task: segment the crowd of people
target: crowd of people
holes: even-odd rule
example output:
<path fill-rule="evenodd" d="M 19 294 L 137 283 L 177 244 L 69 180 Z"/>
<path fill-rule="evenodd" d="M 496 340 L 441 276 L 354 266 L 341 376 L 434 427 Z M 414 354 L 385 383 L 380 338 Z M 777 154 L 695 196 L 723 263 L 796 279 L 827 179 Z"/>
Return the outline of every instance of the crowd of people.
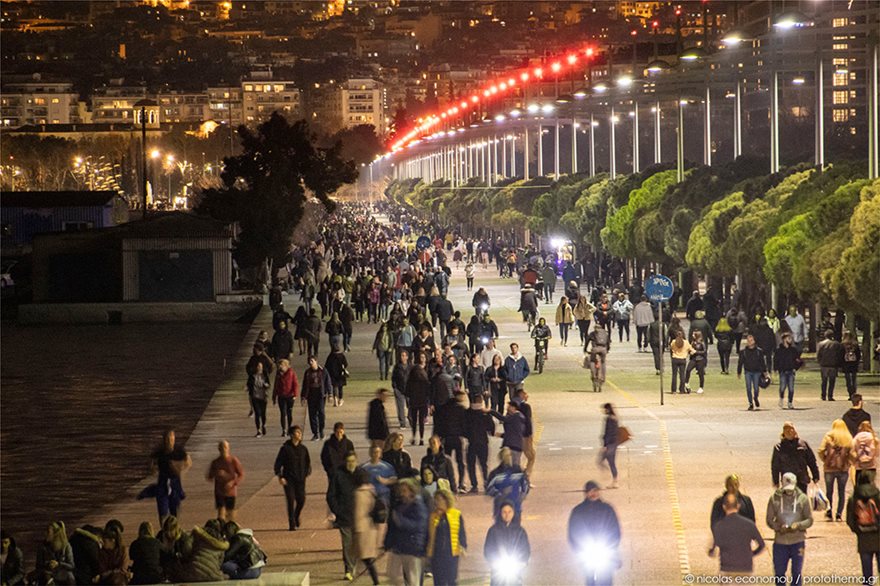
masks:
<path fill-rule="evenodd" d="M 521 584 L 531 552 L 523 515 L 526 498 L 535 485 L 535 419 L 526 386 L 550 358 L 554 331 L 541 314 L 541 306 L 550 306 L 561 346 L 566 347 L 576 327 L 594 392 L 602 392 L 612 339 L 629 342 L 634 324 L 637 352 L 651 352 L 659 375 L 664 352 L 672 359 L 672 393 L 690 394 L 692 373 L 699 379 L 696 395 L 705 392 L 710 345 L 716 345 L 722 375 L 730 373 L 731 355 L 737 353 L 737 374 L 745 373 L 749 409 L 760 408 L 759 390 L 768 386 L 769 373 L 779 373 L 779 406 L 793 408 L 795 372 L 801 367 L 807 326 L 794 306 L 783 319 L 757 306 L 748 317 L 732 295 L 723 302 L 710 289 L 705 295 L 695 292 L 685 307 L 688 329 L 668 308 L 649 301 L 641 284 L 622 285 L 623 266 L 612 259 L 597 264 L 590 256 L 576 263 L 564 254 L 517 248 L 499 239 L 466 239 L 387 204 L 379 207 L 391 220 L 381 224 L 367 206 L 347 205 L 325 221 L 315 242 L 295 249 L 270 294 L 273 332 L 260 331 L 245 369 L 248 406 L 258 439 L 267 436 L 268 402 L 277 407 L 282 443 L 272 468 L 285 496 L 288 531 L 299 531 L 312 469 L 305 428 L 292 420 L 297 398 L 305 411 L 311 442 L 321 442 L 320 463 L 326 478 L 327 519 L 340 534 L 343 578 L 351 580 L 364 573 L 379 584 L 378 558 L 387 554 L 387 575 L 392 584 L 420 585 L 428 574 L 436 585 L 457 583 L 459 561 L 468 549 L 468 537 L 458 500 L 480 494 L 490 497 L 493 523 L 483 544 L 493 584 Z M 190 582 L 259 577 L 268 560 L 252 531 L 236 525 L 236 496 L 246 470 L 224 439 L 205 477 L 214 484 L 216 518 L 187 532 L 178 523 L 184 492 L 182 477 L 193 461 L 169 431 L 151 457 L 158 480 L 140 494 L 156 500 L 161 532 L 145 521 L 126 552 L 119 521 L 110 521 L 104 529 L 84 525 L 69 536 L 60 521 L 49 527 L 32 572 L 24 572 L 22 554 L 13 537 L 3 533 L 3 584 L 147 584 L 165 580 Z M 870 576 L 880 548 L 880 498 L 874 482 L 880 447 L 855 382 L 862 351 L 852 335 L 831 325 L 818 348 L 823 400 L 833 400 L 837 371 L 843 371 L 852 408 L 835 421 L 816 453 L 787 421 L 772 455 L 771 470 L 776 490 L 768 502 L 766 523 L 775 533 L 773 555 L 775 575 L 799 577 L 815 499 L 826 499 L 826 518 L 846 522 L 857 536 L 864 576 Z M 568 541 L 585 566 L 587 584 L 609 584 L 619 564 L 620 525 L 615 510 L 600 498 L 601 484 L 590 480 L 568 523 Z M 380 381 L 388 381 L 366 405 L 368 453 L 360 457 L 340 420 L 326 433 L 327 408 L 342 406 L 350 375 L 347 355 L 357 321 L 377 325 L 372 345 Z M 721 572 L 748 573 L 765 544 L 755 524 L 754 507 L 734 474 L 711 509 L 712 555 L 720 550 Z M 474 290 L 475 267 L 493 262 L 501 277 L 519 280 L 521 317 L 536 350 L 532 362 L 513 341 L 504 352 L 497 347 L 500 329 L 490 314 L 491 300 L 485 287 L 476 287 L 469 308 L 456 308 L 448 296 L 453 265 L 462 266 L 468 292 Z M 617 450 L 630 436 L 611 403 L 604 403 L 599 465 L 611 473 L 608 489 L 618 488 Z M 491 437 L 502 438 L 495 468 L 489 468 Z M 283 305 L 286 298 L 300 298 L 292 316 Z M 818 494 L 819 462 L 824 468 L 825 492 Z M 297 374 L 293 365 L 298 356 L 308 364 Z M 433 235 L 426 243 L 415 241 L 418 234 Z M 855 490 L 847 501 L 845 490 L 850 480 Z M 564 292 L 553 300 L 560 277 Z"/>

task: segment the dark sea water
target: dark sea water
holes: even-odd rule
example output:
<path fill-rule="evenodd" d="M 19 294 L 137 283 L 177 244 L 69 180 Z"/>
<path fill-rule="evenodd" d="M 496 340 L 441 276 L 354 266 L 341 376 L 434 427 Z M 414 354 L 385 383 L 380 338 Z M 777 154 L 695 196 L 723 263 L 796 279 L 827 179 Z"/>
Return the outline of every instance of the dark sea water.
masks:
<path fill-rule="evenodd" d="M 52 326 L 26 327 L 4 324 L 0 332 L 0 498 L 0 525 L 15 535 L 29 557 L 50 522 L 63 519 L 70 531 L 85 514 L 121 498 L 149 470 L 149 454 L 166 428 L 176 429 L 179 441 L 188 438 L 224 375 L 224 359 L 231 361 L 249 326 L 236 323 L 134 324 L 119 326 Z"/>

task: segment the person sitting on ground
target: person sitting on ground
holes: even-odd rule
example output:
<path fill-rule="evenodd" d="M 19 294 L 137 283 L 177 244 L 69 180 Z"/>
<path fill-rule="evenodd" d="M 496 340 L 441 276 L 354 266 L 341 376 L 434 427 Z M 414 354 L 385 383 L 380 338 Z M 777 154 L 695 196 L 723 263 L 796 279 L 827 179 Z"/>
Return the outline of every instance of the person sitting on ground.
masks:
<path fill-rule="evenodd" d="M 98 574 L 98 556 L 102 546 L 101 529 L 92 525 L 85 525 L 75 530 L 70 536 L 69 541 L 73 552 L 75 565 L 74 575 L 78 584 L 89 584 L 93 577 Z"/>
<path fill-rule="evenodd" d="M 128 560 L 121 533 L 114 525 L 105 529 L 102 535 L 102 547 L 98 559 L 98 574 L 92 579 L 92 583 L 113 586 L 124 585 L 128 583 Z"/>
<path fill-rule="evenodd" d="M 222 530 L 220 521 L 215 518 L 206 523 L 204 527 L 195 526 L 192 532 L 192 547 L 190 555 L 186 559 L 182 568 L 182 576 L 172 581 L 189 582 L 209 582 L 220 581 L 224 579 L 221 567 L 225 552 L 229 549 L 229 545 Z"/>
<path fill-rule="evenodd" d="M 19 586 L 24 584 L 24 561 L 22 549 L 18 548 L 15 539 L 9 533 L 4 530 L 0 530 L 0 553 L 2 553 L 2 565 L 0 565 L 0 582 L 5 586 Z"/>
<path fill-rule="evenodd" d="M 247 580 L 259 578 L 263 568 L 266 564 L 266 556 L 253 536 L 253 530 L 239 527 L 236 522 L 228 522 L 225 528 L 225 535 L 229 542 L 229 548 L 224 555 L 224 560 L 221 567 L 222 571 L 232 580 Z"/>
<path fill-rule="evenodd" d="M 129 557 L 132 563 L 131 569 L 132 577 L 130 584 L 135 585 L 157 584 L 163 582 L 165 578 L 161 563 L 161 543 L 154 537 L 152 523 L 144 521 L 139 525 L 138 537 L 129 547 Z"/>
<path fill-rule="evenodd" d="M 35 569 L 29 576 L 28 582 L 35 584 L 49 584 L 68 585 L 72 586 L 76 584 L 76 579 L 74 573 L 75 567 L 72 549 L 67 539 L 65 524 L 59 520 L 49 525 L 46 532 L 46 537 L 37 551 L 36 564 Z"/>

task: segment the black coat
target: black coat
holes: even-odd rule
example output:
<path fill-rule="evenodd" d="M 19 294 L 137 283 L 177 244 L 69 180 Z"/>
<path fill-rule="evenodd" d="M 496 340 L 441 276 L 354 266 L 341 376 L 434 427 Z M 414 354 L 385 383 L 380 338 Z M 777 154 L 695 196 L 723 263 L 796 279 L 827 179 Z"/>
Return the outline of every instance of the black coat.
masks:
<path fill-rule="evenodd" d="M 754 522 L 755 522 L 755 512 L 751 498 L 741 493 L 736 496 L 739 503 L 739 509 L 738 514 Z M 714 500 L 710 517 L 710 529 L 716 522 L 725 517 L 726 514 L 723 508 L 723 503 L 727 493 L 725 493 Z"/>
<path fill-rule="evenodd" d="M 393 466 L 395 470 L 395 475 L 400 478 L 410 477 L 414 475 L 413 472 L 411 456 L 405 450 L 401 449 L 402 450 L 388 450 L 383 453 L 382 459 Z"/>
<path fill-rule="evenodd" d="M 98 561 L 99 553 L 102 547 L 101 532 L 99 528 L 89 526 L 76 529 L 69 539 L 69 543 L 73 551 L 75 565 L 74 574 L 78 584 L 90 584 L 92 579 L 99 574 Z"/>
<path fill-rule="evenodd" d="M 420 468 L 423 469 L 429 466 L 433 469 L 437 478 L 443 478 L 448 480 L 451 486 L 458 486 L 455 482 L 455 473 L 451 459 L 444 454 L 442 450 L 439 454 L 434 454 L 429 450 L 426 456 L 423 457 L 420 464 Z"/>
<path fill-rule="evenodd" d="M 798 483 L 805 485 L 809 484 L 811 474 L 813 480 L 818 480 L 820 477 L 815 455 L 806 441 L 799 438 L 790 440 L 782 439 L 774 448 L 771 463 L 772 476 L 774 485 L 780 484 L 782 475 L 789 472 L 795 474 Z"/>
<path fill-rule="evenodd" d="M 294 344 L 293 334 L 286 328 L 285 330 L 276 332 L 273 336 L 271 347 L 271 354 L 276 361 L 287 358 L 293 352 Z"/>
<path fill-rule="evenodd" d="M 779 372 L 793 371 L 797 369 L 796 361 L 800 354 L 795 346 L 786 347 L 780 344 L 775 351 L 774 369 Z"/>
<path fill-rule="evenodd" d="M 328 476 L 332 476 L 335 470 L 344 464 L 346 455 L 350 452 L 354 452 L 354 445 L 347 437 L 343 436 L 342 440 L 338 440 L 333 433 L 324 444 L 321 454 L 321 461 L 324 469 Z"/>
<path fill-rule="evenodd" d="M 406 394 L 405 392 L 408 378 L 412 368 L 412 363 L 403 364 L 399 362 L 393 368 L 391 376 L 392 388 L 396 391 Z"/>
<path fill-rule="evenodd" d="M 495 430 L 495 424 L 492 416 L 488 413 L 480 410 L 472 409 L 468 409 L 466 415 L 465 421 L 466 425 L 466 435 L 469 445 L 473 445 L 488 446 L 490 436 L 494 436 Z"/>
<path fill-rule="evenodd" d="M 609 548 L 616 552 L 620 541 L 620 528 L 617 516 L 613 508 L 608 504 L 600 500 L 585 500 L 572 510 L 569 520 L 568 531 L 569 544 L 574 551 L 580 552 L 595 542 L 603 543 Z"/>
<path fill-rule="evenodd" d="M 385 440 L 388 436 L 390 432 L 387 420 L 383 400 L 376 398 L 369 402 L 367 429 L 367 437 L 371 440 Z"/>
<path fill-rule="evenodd" d="M 139 537 L 129 546 L 129 557 L 132 563 L 131 567 L 133 576 L 130 584 L 156 584 L 164 581 L 164 571 L 161 564 L 161 544 L 155 537 Z"/>
<path fill-rule="evenodd" d="M 514 521 L 508 525 L 499 519 L 488 531 L 484 546 L 484 558 L 491 563 L 509 555 L 513 560 L 526 564 L 530 558 L 530 546 L 527 534 L 520 524 Z"/>
<path fill-rule="evenodd" d="M 289 440 L 281 446 L 275 460 L 274 467 L 274 474 L 290 482 L 294 482 L 299 481 L 304 482 L 311 473 L 310 455 L 307 447 L 301 443 L 295 446 Z"/>
<path fill-rule="evenodd" d="M 419 365 L 414 365 L 407 378 L 404 394 L 409 400 L 411 408 L 425 407 L 430 404 L 432 386 L 427 373 L 425 369 Z"/>
<path fill-rule="evenodd" d="M 354 473 L 348 471 L 344 465 L 336 469 L 330 481 L 326 498 L 326 500 L 330 509 L 336 517 L 335 526 L 338 527 L 349 528 L 353 526 L 354 507 L 354 493 L 357 487 Z"/>

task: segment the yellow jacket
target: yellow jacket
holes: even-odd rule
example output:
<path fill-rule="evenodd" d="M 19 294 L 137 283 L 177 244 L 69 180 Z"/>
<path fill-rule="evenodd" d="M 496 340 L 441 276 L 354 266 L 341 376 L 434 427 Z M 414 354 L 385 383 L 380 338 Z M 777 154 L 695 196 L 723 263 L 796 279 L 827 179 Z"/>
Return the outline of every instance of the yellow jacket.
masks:
<path fill-rule="evenodd" d="M 451 547 L 452 555 L 456 557 L 460 555 L 461 550 L 461 546 L 459 542 L 459 534 L 461 522 L 461 511 L 454 508 L 450 508 L 446 511 L 446 515 L 449 526 Z M 431 557 L 433 553 L 437 528 L 440 522 L 441 516 L 435 512 L 430 515 L 429 524 L 429 536 L 427 550 L 427 556 Z"/>

